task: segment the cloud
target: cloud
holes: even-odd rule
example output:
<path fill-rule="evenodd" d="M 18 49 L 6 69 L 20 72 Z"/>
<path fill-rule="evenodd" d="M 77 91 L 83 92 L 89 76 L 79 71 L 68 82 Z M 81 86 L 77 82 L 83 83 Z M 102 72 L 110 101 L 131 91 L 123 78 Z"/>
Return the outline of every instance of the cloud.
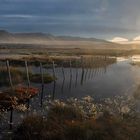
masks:
<path fill-rule="evenodd" d="M 111 40 L 108 41 L 119 43 L 124 43 L 130 41 L 128 39 L 120 37 L 116 37 Z"/>
<path fill-rule="evenodd" d="M 5 15 L 0 15 L 0 18 L 32 18 L 34 16 L 30 15 L 18 14 L 7 14 Z"/>
<path fill-rule="evenodd" d="M 50 32 L 52 33 L 76 35 L 75 34 L 81 35 L 81 34 L 85 35 L 85 36 L 89 34 L 94 37 L 100 38 L 112 38 L 112 36 L 126 36 L 130 38 L 131 33 L 131 37 L 135 35 L 140 31 L 139 26 L 140 28 L 140 21 L 139 10 L 140 0 L 111 0 L 1 0 L 0 5 L 0 28 L 4 28 L 10 31 L 18 32 L 23 31 L 27 32 L 36 31 Z"/>
<path fill-rule="evenodd" d="M 133 41 L 140 41 L 140 36 L 138 36 L 134 38 Z"/>

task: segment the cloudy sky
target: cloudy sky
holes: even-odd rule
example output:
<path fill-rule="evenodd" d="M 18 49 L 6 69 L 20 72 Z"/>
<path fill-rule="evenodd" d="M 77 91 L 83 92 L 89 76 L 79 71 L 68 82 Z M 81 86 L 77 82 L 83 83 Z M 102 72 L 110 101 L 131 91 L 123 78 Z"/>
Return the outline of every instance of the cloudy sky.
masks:
<path fill-rule="evenodd" d="M 139 35 L 140 35 L 140 0 L 0 0 L 0 29 L 6 29 L 12 32 L 42 32 L 51 33 L 57 35 L 69 35 L 91 37 L 110 39 L 117 36 L 126 38 L 131 39 Z"/>

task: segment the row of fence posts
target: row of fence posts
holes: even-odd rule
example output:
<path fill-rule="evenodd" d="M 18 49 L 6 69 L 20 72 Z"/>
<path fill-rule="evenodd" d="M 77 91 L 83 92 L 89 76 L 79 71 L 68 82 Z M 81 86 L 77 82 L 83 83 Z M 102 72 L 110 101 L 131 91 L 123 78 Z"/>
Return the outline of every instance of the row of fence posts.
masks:
<path fill-rule="evenodd" d="M 41 80 L 41 98 L 40 102 L 41 108 L 43 103 L 44 88 L 44 80 L 43 67 L 41 62 L 40 61 L 40 66 Z M 14 92 L 14 88 L 12 80 L 11 72 L 10 67 L 9 60 L 6 60 L 6 65 L 9 79 L 9 83 L 12 91 Z M 27 61 L 25 61 L 25 66 L 27 81 L 28 90 L 28 94 L 31 94 L 29 93 L 30 91 L 30 79 L 28 65 Z M 10 122 L 9 120 L 10 129 L 12 129 L 13 123 L 13 107 L 11 107 L 10 110 Z M 55 71 L 55 64 L 53 60 L 52 64 L 53 68 L 53 75 L 54 79 L 55 79 L 56 76 Z M 27 104 L 27 108 L 29 108 L 30 104 L 30 99 L 28 99 Z M 52 89 L 54 89 L 53 94 L 54 97 L 55 89 L 55 88 Z M 54 81 L 54 85 L 56 82 L 56 80 L 55 80 Z"/>
<path fill-rule="evenodd" d="M 86 68 L 86 64 L 85 63 L 84 58 L 85 57 L 81 56 L 80 65 L 82 71 L 81 76 L 81 85 L 83 85 L 84 77 L 84 76 L 87 77 L 87 73 L 89 73 L 89 78 L 92 74 L 93 77 L 93 69 L 91 69 L 92 67 L 92 64 L 90 64 L 90 68 Z M 40 61 L 40 66 L 41 82 L 41 95 L 40 104 L 42 108 L 43 103 L 44 87 L 44 76 L 42 63 Z M 28 63 L 29 62 L 25 61 L 25 67 L 27 80 L 28 92 L 28 93 L 31 91 L 29 90 L 31 85 L 29 73 Z M 7 72 L 8 70 L 9 83 L 12 90 L 14 90 L 11 74 L 9 60 L 6 60 Z M 70 80 L 69 89 L 71 89 L 72 79 L 72 64 L 71 60 L 69 60 L 70 76 Z M 11 114 L 10 112 L 10 129 L 12 129 L 13 121 L 13 107 L 11 107 L 10 110 Z M 64 69 L 64 64 L 62 61 L 62 72 L 63 78 L 62 89 L 63 91 L 64 84 L 66 77 Z M 75 63 L 76 71 L 75 86 L 77 85 L 78 75 L 78 62 L 77 59 Z M 55 65 L 54 60 L 52 63 L 53 76 L 54 80 L 56 77 Z M 54 81 L 53 94 L 52 98 L 54 99 L 55 93 L 56 80 L 55 79 Z M 30 104 L 30 99 L 28 99 L 27 103 L 28 103 L 27 107 L 29 108 Z M 93 62 L 93 57 L 92 60 Z M 106 57 L 105 58 L 106 60 Z M 95 72 L 96 74 L 96 71 Z"/>

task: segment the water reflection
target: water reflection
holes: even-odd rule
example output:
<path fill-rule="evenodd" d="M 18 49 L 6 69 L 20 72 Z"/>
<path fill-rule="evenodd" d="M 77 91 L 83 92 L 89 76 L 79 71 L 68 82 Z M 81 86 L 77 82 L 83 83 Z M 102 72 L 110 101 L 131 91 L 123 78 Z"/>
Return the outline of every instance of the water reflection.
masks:
<path fill-rule="evenodd" d="M 108 97 L 114 97 L 115 95 L 124 94 L 127 90 L 127 94 L 133 93 L 135 87 L 132 87 L 132 85 L 135 85 L 136 81 L 140 81 L 140 68 L 131 66 L 129 62 L 125 61 L 117 62 L 116 64 L 112 63 L 109 65 L 102 63 L 104 64 L 103 66 L 101 62 L 99 63 L 95 62 L 91 63 L 92 62 L 88 63 L 85 62 L 89 60 L 83 60 L 82 63 L 80 61 L 76 61 L 74 67 L 73 61 L 68 61 L 68 66 L 70 67 L 66 67 L 64 66 L 66 65 L 61 63 L 61 66 L 55 67 L 56 64 L 54 63 L 51 64 L 52 68 L 47 69 L 42 66 L 38 67 L 31 66 L 33 73 L 39 73 L 42 75 L 42 79 L 43 79 L 43 72 L 47 70 L 47 73 L 57 77 L 57 80 L 50 84 L 44 85 L 42 80 L 42 83 L 38 84 L 30 83 L 36 87 L 40 88 L 41 92 L 42 93 L 35 97 L 31 100 L 31 112 L 34 109 L 38 111 L 41 110 L 40 106 L 40 103 L 43 108 L 43 100 L 44 102 L 51 93 L 51 98 L 52 100 L 57 99 L 65 99 L 63 100 L 73 97 L 80 98 L 87 95 L 94 96 L 96 100 Z M 105 59 L 101 61 L 105 62 Z M 16 115 L 14 111 L 14 116 Z M 25 66 L 23 69 L 24 69 L 25 72 Z M 95 58 L 98 59 L 99 62 L 99 58 Z M 128 87 L 130 88 L 128 91 Z M 13 118 L 16 119 L 17 117 Z"/>
<path fill-rule="evenodd" d="M 63 78 L 63 80 L 61 89 L 62 95 L 64 92 L 65 80 L 65 78 Z"/>

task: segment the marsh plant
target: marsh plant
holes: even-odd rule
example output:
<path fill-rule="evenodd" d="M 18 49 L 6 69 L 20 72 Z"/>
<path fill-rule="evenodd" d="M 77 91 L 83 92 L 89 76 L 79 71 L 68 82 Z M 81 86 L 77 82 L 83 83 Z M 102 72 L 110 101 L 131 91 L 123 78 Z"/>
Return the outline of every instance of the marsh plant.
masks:
<path fill-rule="evenodd" d="M 24 78 L 25 74 L 26 73 L 24 73 L 18 69 L 13 67 L 9 70 L 11 71 L 11 76 L 14 84 L 16 84 L 22 82 Z M 0 86 L 4 86 L 9 85 L 9 79 L 8 72 L 6 67 L 2 67 L 1 69 L 0 67 L 0 78 L 1 76 L 0 81 Z"/>
<path fill-rule="evenodd" d="M 29 116 L 23 120 L 16 130 L 13 136 L 13 140 L 19 140 L 17 139 L 25 140 L 23 139 L 30 140 L 32 139 L 37 140 L 94 140 L 111 140 L 113 139 L 118 140 L 123 140 L 127 139 L 132 140 L 140 140 L 140 125 L 139 127 L 140 121 L 140 115 L 138 110 L 136 110 L 136 106 L 135 101 L 133 97 L 127 97 L 119 96 L 114 99 L 110 99 L 108 98 L 103 100 L 99 103 L 95 102 L 94 98 L 88 96 L 81 99 L 73 98 L 69 99 L 65 101 L 57 100 L 52 101 L 52 100 L 48 98 L 44 105 L 48 112 L 46 116 L 34 115 Z"/>
<path fill-rule="evenodd" d="M 58 105 L 63 106 L 70 105 L 70 106 L 78 108 L 84 115 L 85 118 L 95 118 L 103 114 L 104 111 L 106 111 L 113 115 L 122 116 L 126 114 L 136 114 L 134 113 L 140 111 L 138 110 L 137 109 L 137 102 L 133 96 L 117 96 L 114 98 L 106 98 L 97 103 L 92 96 L 88 96 L 81 99 L 73 98 L 68 99 L 64 102 L 60 100 L 55 100 L 53 101 L 49 100 L 45 102 L 46 109 L 48 109 L 52 106 Z"/>
<path fill-rule="evenodd" d="M 26 72 L 23 71 L 17 68 L 13 67 L 11 67 L 10 70 L 12 80 L 13 84 L 16 84 L 14 85 L 21 83 L 25 81 L 27 81 L 27 79 Z M 0 86 L 9 86 L 9 77 L 8 72 L 6 67 L 2 67 L 1 69 L 0 67 L 0 78 L 1 76 L 0 81 Z M 42 82 L 41 79 L 41 74 L 33 74 L 30 70 L 29 75 L 31 82 L 37 83 L 41 83 Z M 50 83 L 55 80 L 56 80 L 56 77 L 54 77 L 47 73 L 44 73 L 44 83 Z"/>

